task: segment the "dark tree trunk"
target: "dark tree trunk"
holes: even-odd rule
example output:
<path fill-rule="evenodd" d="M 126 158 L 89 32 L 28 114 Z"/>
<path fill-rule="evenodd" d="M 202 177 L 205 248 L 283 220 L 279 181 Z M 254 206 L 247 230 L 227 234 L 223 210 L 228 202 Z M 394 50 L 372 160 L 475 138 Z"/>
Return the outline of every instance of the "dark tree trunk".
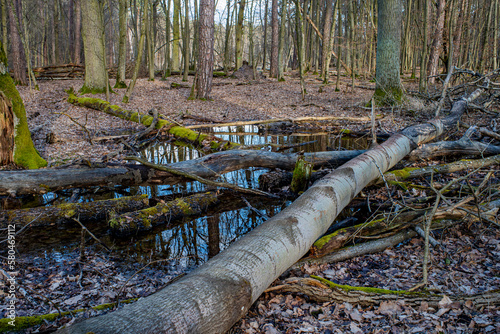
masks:
<path fill-rule="evenodd" d="M 270 76 L 274 78 L 278 77 L 278 68 L 279 64 L 278 63 L 279 32 L 278 21 L 278 0 L 272 0 L 271 19 L 272 32 L 271 53 Z"/>
<path fill-rule="evenodd" d="M 214 18 L 215 4 L 214 0 L 200 0 L 200 7 L 199 30 L 198 66 L 197 67 L 197 79 L 196 84 L 197 94 L 197 98 L 202 99 L 209 99 L 212 87 L 214 54 Z"/>

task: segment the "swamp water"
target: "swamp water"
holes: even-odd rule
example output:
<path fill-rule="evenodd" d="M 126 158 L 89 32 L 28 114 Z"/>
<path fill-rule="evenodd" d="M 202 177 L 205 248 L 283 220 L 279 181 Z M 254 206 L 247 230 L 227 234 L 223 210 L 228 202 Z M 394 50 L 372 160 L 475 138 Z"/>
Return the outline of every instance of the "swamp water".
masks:
<path fill-rule="evenodd" d="M 158 226 L 151 231 L 123 238 L 116 238 L 110 235 L 106 227 L 106 222 L 85 223 L 86 227 L 113 250 L 113 256 L 124 261 L 147 263 L 152 260 L 167 259 L 177 268 L 189 269 L 202 263 L 226 248 L 233 242 L 266 220 L 262 216 L 272 217 L 288 206 L 292 201 L 288 199 L 273 199 L 243 194 L 222 192 L 221 204 L 204 215 L 193 219 L 188 218 L 172 227 Z M 283 152 L 315 152 L 336 149 L 366 149 L 368 143 L 365 138 L 348 138 L 326 134 L 314 134 L 300 133 L 283 135 L 260 133 L 256 125 L 243 127 L 221 127 L 213 129 L 213 134 L 225 140 L 249 146 L 256 145 L 265 145 L 260 149 L 269 149 L 265 144 L 293 145 L 305 143 L 305 145 L 289 148 Z M 80 244 L 81 227 L 75 223 L 57 227 L 29 228 L 19 236 L 17 245 L 19 252 L 39 258 L 41 262 L 47 260 L 59 262 L 65 260 L 70 253 L 77 252 Z M 82 202 L 140 194 L 146 194 L 151 198 L 157 198 L 167 201 L 180 196 L 184 196 L 212 189 L 198 182 L 186 182 L 173 185 L 162 185 L 107 189 L 82 189 L 76 192 L 72 190 L 48 194 L 35 198 L 31 201 L 47 205 L 68 201 L 71 196 L 75 200 Z M 186 147 L 175 146 L 169 143 L 158 143 L 141 152 L 142 157 L 157 164 L 168 164 L 201 157 L 197 150 Z M 269 170 L 257 168 L 251 168 L 223 174 L 220 180 L 249 188 L 258 188 L 258 177 Z M 94 251 L 104 250 L 87 235 L 86 247 L 91 246 Z M 254 208 L 262 214 L 258 214 L 243 202 L 242 197 L 248 200 Z M 343 216 L 350 216 L 355 212 L 347 212 Z"/>

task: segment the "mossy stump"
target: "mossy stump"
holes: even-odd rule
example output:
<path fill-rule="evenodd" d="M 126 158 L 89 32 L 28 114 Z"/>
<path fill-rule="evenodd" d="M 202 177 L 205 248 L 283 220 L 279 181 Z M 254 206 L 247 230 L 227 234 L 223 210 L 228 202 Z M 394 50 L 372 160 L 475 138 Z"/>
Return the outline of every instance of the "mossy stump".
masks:
<path fill-rule="evenodd" d="M 313 167 L 311 163 L 305 160 L 303 156 L 300 156 L 297 160 L 293 173 L 291 185 L 290 189 L 296 193 L 303 191 L 307 188 L 312 172 L 312 167 Z"/>

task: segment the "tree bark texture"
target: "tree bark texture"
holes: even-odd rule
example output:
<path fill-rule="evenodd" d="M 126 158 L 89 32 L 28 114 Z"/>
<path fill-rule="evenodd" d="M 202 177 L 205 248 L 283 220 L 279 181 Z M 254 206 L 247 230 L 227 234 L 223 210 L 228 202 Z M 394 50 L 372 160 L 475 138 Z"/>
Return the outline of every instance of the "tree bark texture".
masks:
<path fill-rule="evenodd" d="M 272 0 L 271 13 L 271 35 L 272 39 L 271 44 L 270 72 L 270 76 L 274 78 L 278 77 L 278 65 L 279 67 L 278 58 L 279 37 L 278 14 L 278 0 Z M 281 0 L 284 1 L 286 0 Z"/>
<path fill-rule="evenodd" d="M 8 165 L 14 162 L 13 151 L 14 153 L 14 117 L 11 103 L 1 91 L 0 94 L 0 166 Z"/>
<path fill-rule="evenodd" d="M 118 64 L 115 88 L 126 88 L 125 80 L 126 72 L 126 65 L 127 39 L 126 41 L 127 33 L 127 24 L 128 0 L 120 0 L 119 3 L 119 47 Z"/>
<path fill-rule="evenodd" d="M 388 103 L 392 104 L 400 102 L 402 97 L 402 90 L 399 71 L 400 67 L 401 31 L 402 9 L 401 0 L 386 0 L 382 1 L 378 1 L 378 32 L 377 43 L 376 66 L 376 83 L 375 100 L 384 103 Z"/>
<path fill-rule="evenodd" d="M 239 0 L 239 7 L 236 27 L 235 36 L 235 70 L 239 69 L 243 63 L 243 25 L 244 15 L 246 0 Z"/>
<path fill-rule="evenodd" d="M 429 83 L 434 84 L 435 80 L 435 75 L 437 75 L 439 62 L 439 57 L 441 52 L 441 48 L 443 39 L 443 35 L 445 19 L 445 10 L 446 0 L 438 0 L 437 17 L 436 27 L 435 28 L 433 38 L 432 45 L 430 49 L 430 53 L 427 68 L 430 76 Z"/>
<path fill-rule="evenodd" d="M 21 21 L 19 19 L 20 15 L 21 5 L 20 0 L 6 0 L 9 17 L 10 40 L 11 48 L 11 57 L 12 61 L 11 65 L 14 71 L 14 79 L 17 84 L 23 85 L 27 85 L 27 77 L 26 75 L 27 67 L 25 54 L 20 34 L 17 23 Z"/>
<path fill-rule="evenodd" d="M 214 49 L 214 18 L 215 4 L 214 0 L 200 0 L 199 36 L 198 60 L 196 85 L 197 93 L 197 98 L 202 99 L 210 99 L 213 77 Z"/>
<path fill-rule="evenodd" d="M 75 36 L 74 45 L 74 60 L 75 64 L 80 64 L 81 62 L 81 0 L 75 0 L 75 28 L 74 32 Z"/>
<path fill-rule="evenodd" d="M 169 173 L 155 170 L 141 165 L 131 164 L 121 165 L 109 164 L 103 167 L 97 168 L 81 167 L 83 168 L 46 169 L 34 171 L 1 171 L 0 176 L 0 195 L 15 194 L 19 195 L 35 193 L 44 193 L 63 189 L 96 186 L 112 186 L 118 184 L 125 186 L 153 184 L 170 184 L 187 180 Z M 277 168 L 287 170 L 293 170 L 298 156 L 296 153 L 283 154 L 265 151 L 251 150 L 232 150 L 208 155 L 198 159 L 189 160 L 169 165 L 169 167 L 205 178 L 213 178 L 221 174 L 248 167 Z M 331 152 L 304 153 L 305 159 L 314 163 L 315 168 L 322 166 L 337 166 L 361 154 L 364 151 L 333 151 Z"/>
<path fill-rule="evenodd" d="M 58 333 L 85 333 L 91 331 L 98 333 L 118 332 L 123 333 L 157 333 L 161 332 L 182 333 L 218 333 L 226 331 L 248 311 L 252 304 L 271 283 L 306 253 L 314 242 L 325 232 L 340 212 L 367 184 L 401 160 L 418 144 L 431 140 L 442 134 L 444 130 L 456 125 L 467 105 L 467 101 L 461 100 L 454 104 L 451 115 L 446 118 L 433 120 L 428 123 L 410 127 L 394 135 L 382 144 L 353 159 L 318 181 L 287 208 L 247 234 L 218 255 L 186 276 L 156 293 L 120 310 L 98 317 L 89 319 L 58 331 Z"/>
<path fill-rule="evenodd" d="M 0 42 L 0 90 L 3 94 L 3 98 L 11 105 L 14 117 L 14 121 L 12 126 L 14 131 L 14 145 L 12 153 L 14 163 L 29 169 L 35 169 L 47 165 L 46 161 L 42 159 L 34 147 L 29 130 L 27 121 L 25 108 L 22 100 L 7 69 L 8 69 L 7 57 L 3 51 L 3 47 Z M 4 134 L 8 137 L 9 130 L 10 126 L 8 124 L 6 130 L 0 125 L 0 139 Z M 4 116 L 4 120 L 7 121 L 8 117 Z"/>
<path fill-rule="evenodd" d="M 104 29 L 102 5 L 100 0 L 82 0 L 81 4 L 82 12 L 82 28 L 84 45 L 85 65 L 85 83 L 81 90 L 82 93 L 105 93 L 108 87 L 108 83 L 105 62 L 105 52 Z"/>

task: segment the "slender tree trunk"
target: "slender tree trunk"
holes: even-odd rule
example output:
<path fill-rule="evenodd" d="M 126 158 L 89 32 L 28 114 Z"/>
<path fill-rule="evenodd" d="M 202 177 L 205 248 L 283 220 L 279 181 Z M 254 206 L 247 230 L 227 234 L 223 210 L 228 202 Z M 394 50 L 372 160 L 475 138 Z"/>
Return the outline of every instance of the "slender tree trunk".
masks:
<path fill-rule="evenodd" d="M 262 45 L 263 50 L 262 71 L 265 71 L 266 67 L 267 55 L 267 45 L 268 45 L 267 41 L 268 21 L 268 10 L 269 0 L 263 0 L 265 1 L 263 29 L 264 29 L 263 36 L 263 43 L 262 41 L 263 47 Z"/>
<path fill-rule="evenodd" d="M 61 58 L 60 37 L 60 15 L 59 0 L 53 0 L 53 28 L 54 26 L 53 42 L 52 47 L 53 45 L 53 56 L 54 54 L 53 64 L 61 64 L 62 62 Z"/>
<path fill-rule="evenodd" d="M 200 0 L 199 36 L 198 60 L 196 85 L 197 89 L 197 98 L 209 100 L 210 98 L 213 76 L 214 48 L 214 22 L 215 0 Z"/>
<path fill-rule="evenodd" d="M 402 9 L 401 0 L 388 0 L 384 1 L 378 1 L 378 26 L 376 72 L 376 88 L 374 98 L 377 103 L 386 104 L 398 104 L 401 102 L 403 93 L 401 84 L 399 68 L 400 70 L 401 30 Z"/>
<path fill-rule="evenodd" d="M 239 5 L 238 15 L 236 28 L 235 47 L 235 59 L 236 69 L 238 69 L 242 66 L 243 60 L 243 25 L 246 0 L 240 0 Z"/>
<path fill-rule="evenodd" d="M 342 12 L 342 7 L 341 9 L 340 4 L 339 2 L 338 19 L 338 26 L 339 24 L 338 35 L 337 57 L 336 72 L 337 70 L 336 86 L 335 90 L 336 92 L 340 91 L 339 82 L 340 84 L 340 74 L 341 58 L 342 52 L 341 54 L 342 49 L 342 45 L 341 40 L 343 34 L 342 29 L 343 31 Z"/>
<path fill-rule="evenodd" d="M 173 40 L 172 63 L 172 71 L 180 71 L 180 59 L 179 61 L 180 55 L 180 15 L 181 7 L 180 0 L 173 0 L 174 7 L 173 16 Z"/>
<path fill-rule="evenodd" d="M 284 77 L 283 74 L 285 69 L 287 65 L 284 61 L 286 58 L 284 54 L 285 48 L 285 41 L 286 27 L 285 22 L 287 10 L 287 0 L 281 0 L 281 9 L 280 24 L 279 39 L 278 62 L 278 77 L 279 81 L 284 81 Z"/>
<path fill-rule="evenodd" d="M 124 103 L 128 103 L 134 88 L 142 62 L 145 40 L 146 36 L 146 29 L 148 17 L 148 12 L 147 8 L 149 4 L 149 0 L 144 0 L 143 14 L 142 17 L 143 18 L 141 26 L 141 31 L 138 48 L 138 53 L 134 69 L 133 76 L 125 94 L 122 101 Z"/>
<path fill-rule="evenodd" d="M 190 60 L 190 37 L 189 4 L 189 0 L 184 0 L 185 8 L 185 13 L 184 36 L 183 41 L 184 39 L 183 48 L 184 53 L 183 57 L 184 61 L 184 66 L 183 77 L 182 81 L 188 81 L 189 68 Z"/>
<path fill-rule="evenodd" d="M 147 55 L 148 67 L 149 81 L 154 81 L 155 75 L 155 63 L 154 58 L 155 40 L 154 27 L 155 19 L 151 20 L 151 18 L 154 18 L 152 7 L 153 7 L 151 3 L 149 3 L 148 7 L 144 9 L 148 12 L 148 16 L 150 19 L 146 22 L 146 43 Z"/>
<path fill-rule="evenodd" d="M 497 69 L 498 67 L 498 55 L 499 51 L 498 46 L 498 39 L 500 38 L 499 31 L 500 20 L 499 15 L 499 0 L 495 0 L 495 12 L 494 17 L 495 17 L 493 41 L 493 69 Z"/>
<path fill-rule="evenodd" d="M 278 65 L 279 44 L 278 46 L 279 41 L 278 10 L 278 0 L 272 0 L 271 13 L 271 26 L 272 32 L 271 51 L 270 76 L 274 78 L 278 77 L 278 70 L 279 64 Z"/>
<path fill-rule="evenodd" d="M 12 6 L 13 2 L 7 0 L 7 8 L 9 15 L 10 40 L 11 44 L 11 50 L 12 64 L 11 68 L 13 68 L 14 72 L 14 80 L 16 84 L 25 85 L 28 83 L 26 75 L 27 68 L 26 59 L 19 30 L 17 24 L 18 20 L 17 3 L 18 0 L 14 3 L 15 7 Z"/>
<path fill-rule="evenodd" d="M 7 2 L 9 0 L 1 0 L 1 6 L 2 4 L 1 13 L 2 34 L 2 41 L 3 45 L 4 53 L 7 54 L 8 41 L 7 20 L 7 16 L 8 11 Z"/>
<path fill-rule="evenodd" d="M 164 71 L 163 78 L 169 77 L 171 74 L 171 70 L 172 66 L 171 61 L 171 49 L 170 45 L 171 33 L 170 25 L 171 23 L 170 19 L 171 5 L 171 0 L 164 0 L 163 6 L 165 15 L 165 34 L 166 38 L 165 43 L 165 54 Z"/>
<path fill-rule="evenodd" d="M 85 64 L 85 83 L 81 90 L 81 94 L 90 93 L 94 94 L 99 93 L 105 93 L 109 88 L 109 84 L 107 78 L 105 47 L 105 37 L 102 4 L 101 0 L 85 0 L 81 2 L 82 8 L 82 25 L 84 46 Z"/>
<path fill-rule="evenodd" d="M 81 0 L 75 0 L 75 26 L 74 33 L 75 31 L 74 48 L 74 62 L 77 64 L 81 64 L 81 30 Z"/>
<path fill-rule="evenodd" d="M 126 88 L 125 78 L 126 74 L 126 57 L 127 49 L 126 45 L 127 31 L 127 26 L 128 0 L 119 0 L 119 45 L 118 66 L 117 71 L 116 82 L 114 88 Z"/>
<path fill-rule="evenodd" d="M 300 8 L 300 0 L 295 0 L 296 4 L 296 21 L 297 43 L 297 52 L 299 67 L 299 71 L 301 87 L 301 95 L 303 100 L 305 99 L 306 91 L 304 78 L 305 70 L 304 61 L 305 63 L 305 43 L 304 22 L 302 16 Z"/>
<path fill-rule="evenodd" d="M 430 84 L 435 84 L 435 77 L 438 72 L 439 62 L 439 58 L 441 51 L 443 36 L 445 17 L 445 10 L 446 0 L 438 0 L 438 4 L 437 17 L 436 27 L 434 33 L 432 45 L 430 49 L 430 54 L 428 64 L 427 66 L 430 78 L 429 79 Z"/>
<path fill-rule="evenodd" d="M 429 11 L 429 0 L 422 0 L 423 8 L 423 34 L 422 49 L 420 61 L 420 71 L 419 86 L 419 90 L 422 94 L 427 92 L 427 61 L 428 39 L 428 33 Z"/>
<path fill-rule="evenodd" d="M 230 39 L 231 31 L 231 23 L 233 22 L 234 8 L 232 12 L 230 7 L 231 3 L 231 0 L 227 0 L 227 14 L 225 30 L 224 54 L 223 66 L 226 73 L 230 72 L 229 71 L 231 59 L 230 51 L 230 47 L 231 37 Z M 229 13 L 231 10 L 231 16 Z"/>

